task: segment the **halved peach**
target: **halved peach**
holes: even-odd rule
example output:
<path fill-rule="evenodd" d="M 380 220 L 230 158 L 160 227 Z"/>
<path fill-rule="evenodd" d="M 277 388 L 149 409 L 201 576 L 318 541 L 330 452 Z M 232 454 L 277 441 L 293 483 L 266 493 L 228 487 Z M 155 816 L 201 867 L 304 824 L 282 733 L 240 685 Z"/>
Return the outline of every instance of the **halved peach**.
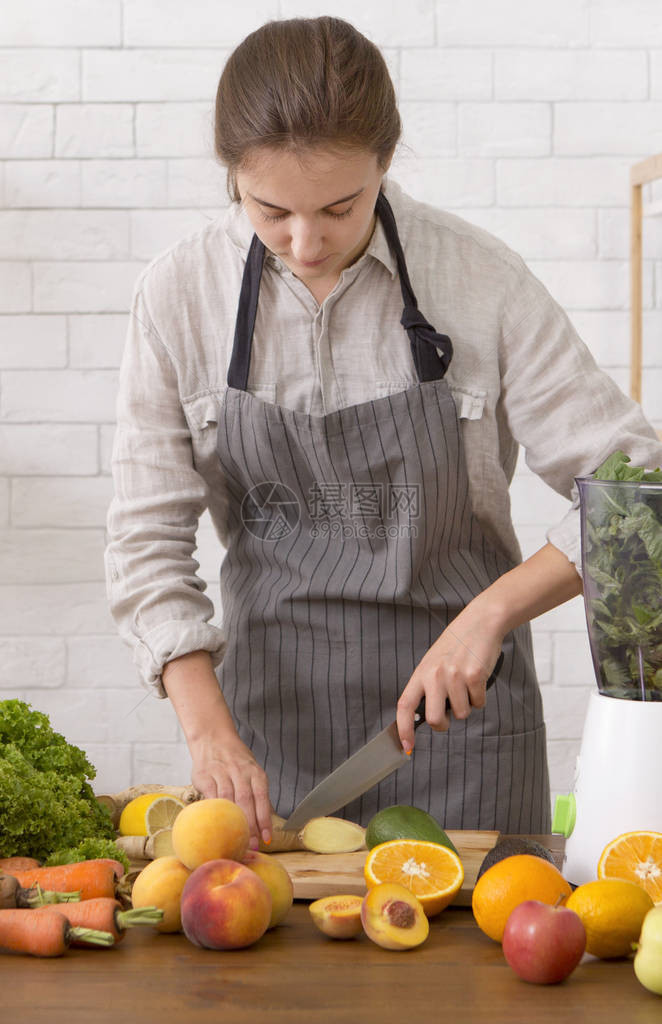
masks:
<path fill-rule="evenodd" d="M 309 905 L 309 912 L 314 923 L 323 933 L 332 938 L 339 939 L 352 939 L 362 931 L 361 915 L 362 897 L 357 895 L 338 895 L 320 898 Z"/>
<path fill-rule="evenodd" d="M 398 883 L 381 883 L 370 889 L 363 900 L 361 910 L 361 919 L 364 931 L 370 939 L 383 948 L 395 950 L 404 950 L 416 947 L 424 942 L 429 933 L 429 921 L 420 902 L 412 892 Z"/>

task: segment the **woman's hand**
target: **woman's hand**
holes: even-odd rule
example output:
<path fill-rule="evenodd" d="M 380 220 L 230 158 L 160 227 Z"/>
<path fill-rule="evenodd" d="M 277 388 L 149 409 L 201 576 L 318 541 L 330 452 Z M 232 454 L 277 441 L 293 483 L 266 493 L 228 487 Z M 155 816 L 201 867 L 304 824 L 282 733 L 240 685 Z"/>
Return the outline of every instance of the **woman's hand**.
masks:
<path fill-rule="evenodd" d="M 525 561 L 504 574 L 471 601 L 444 631 L 421 659 L 398 701 L 397 722 L 399 735 L 404 749 L 409 753 L 414 745 L 414 716 L 416 708 L 424 694 L 426 701 L 426 720 L 435 731 L 443 731 L 449 728 L 449 718 L 445 711 L 445 700 L 449 698 L 453 714 L 458 718 L 467 718 L 472 708 L 484 707 L 486 683 L 496 663 L 505 635 L 510 631 L 581 593 L 582 583 L 575 567 L 560 550 L 548 543 Z"/>
<path fill-rule="evenodd" d="M 193 763 L 192 783 L 204 797 L 212 798 L 221 797 L 232 801 L 239 805 L 246 815 L 249 824 L 251 848 L 257 848 L 260 836 L 267 844 L 271 839 L 271 818 L 272 810 L 269 798 L 267 775 L 255 760 L 251 752 L 238 737 L 220 739 L 215 734 L 189 744 Z"/>
<path fill-rule="evenodd" d="M 426 721 L 434 731 L 447 731 L 451 718 L 446 710 L 446 699 L 449 699 L 453 715 L 459 719 L 467 718 L 473 708 L 481 708 L 485 705 L 486 684 L 499 655 L 503 638 L 502 632 L 486 621 L 472 601 L 444 631 L 422 658 L 400 696 L 397 707 L 397 726 L 403 748 L 408 754 L 414 747 L 414 715 L 421 698 L 425 695 Z"/>
<path fill-rule="evenodd" d="M 271 807 L 269 799 L 267 777 L 247 746 L 240 739 L 230 712 L 222 694 L 207 651 L 195 651 L 172 660 L 164 666 L 162 677 L 164 687 L 182 726 L 193 762 L 192 783 L 204 797 L 223 797 L 237 803 L 248 817 L 252 848 L 258 847 L 260 835 L 266 844 L 271 841 Z"/>

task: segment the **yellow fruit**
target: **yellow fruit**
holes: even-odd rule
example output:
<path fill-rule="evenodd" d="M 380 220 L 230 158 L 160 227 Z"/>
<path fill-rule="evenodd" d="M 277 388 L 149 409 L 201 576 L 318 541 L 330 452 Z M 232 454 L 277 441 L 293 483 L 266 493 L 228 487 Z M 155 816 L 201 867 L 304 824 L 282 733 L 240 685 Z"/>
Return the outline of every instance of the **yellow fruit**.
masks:
<path fill-rule="evenodd" d="M 164 917 L 156 927 L 159 932 L 175 932 L 181 930 L 180 902 L 182 890 L 191 872 L 175 856 L 165 856 L 151 861 L 140 873 L 135 880 L 131 893 L 132 907 L 137 908 L 151 906 L 156 906 L 164 911 Z"/>
<path fill-rule="evenodd" d="M 612 840 L 604 849 L 599 859 L 597 875 L 599 879 L 616 878 L 629 880 L 643 887 L 651 897 L 655 904 L 662 904 L 662 832 L 641 830 L 624 833 Z"/>
<path fill-rule="evenodd" d="M 240 806 L 225 798 L 206 798 L 190 804 L 178 815 L 172 830 L 172 841 L 175 854 L 189 869 L 193 870 L 209 860 L 228 859 L 242 862 L 247 852 L 250 836 L 248 821 Z"/>
<path fill-rule="evenodd" d="M 131 800 L 124 808 L 121 814 L 119 822 L 119 831 L 121 835 L 149 835 L 160 828 L 171 827 L 175 817 L 184 806 L 183 802 L 172 795 L 161 792 L 144 794 Z M 154 804 L 158 805 L 156 810 L 152 810 Z"/>
<path fill-rule="evenodd" d="M 538 856 L 530 854 L 519 854 L 506 857 L 486 870 L 475 885 L 472 896 L 472 909 L 479 928 L 494 941 L 501 942 L 508 917 L 515 907 L 528 900 L 536 900 L 552 905 L 562 902 L 571 894 L 571 887 L 556 866 Z"/>
<path fill-rule="evenodd" d="M 568 898 L 565 905 L 579 915 L 585 927 L 587 937 L 586 952 L 603 959 L 626 957 L 632 952 L 632 944 L 638 940 L 644 919 L 654 904 L 648 893 L 640 886 L 630 881 L 618 879 L 602 879 L 580 885 Z"/>
<path fill-rule="evenodd" d="M 147 834 L 151 836 L 155 833 L 167 829 L 172 829 L 175 820 L 184 807 L 184 803 L 179 799 L 169 796 L 165 796 L 154 801 L 147 809 L 145 816 L 145 821 L 147 830 Z"/>
<path fill-rule="evenodd" d="M 464 872 L 459 856 L 453 851 L 435 842 L 404 839 L 395 839 L 377 845 L 369 852 L 364 865 L 364 875 L 368 889 L 383 883 L 397 883 L 410 890 L 419 900 L 428 918 L 433 916 L 450 904 L 462 885 Z"/>

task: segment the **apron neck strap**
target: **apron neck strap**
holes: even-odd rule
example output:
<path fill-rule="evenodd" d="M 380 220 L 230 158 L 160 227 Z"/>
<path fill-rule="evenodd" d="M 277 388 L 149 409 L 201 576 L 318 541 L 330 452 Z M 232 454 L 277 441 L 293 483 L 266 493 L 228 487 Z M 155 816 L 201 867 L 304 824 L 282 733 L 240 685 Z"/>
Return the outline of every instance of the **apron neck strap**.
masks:
<path fill-rule="evenodd" d="M 389 245 L 396 259 L 404 307 L 400 321 L 408 335 L 416 371 L 420 381 L 437 380 L 444 376 L 452 357 L 452 344 L 449 336 L 437 333 L 418 308 L 418 304 L 411 285 L 393 211 L 381 189 L 376 202 L 375 210 L 381 221 Z M 252 344 L 266 246 L 254 234 L 249 250 L 243 275 L 236 319 L 233 348 L 227 379 L 228 386 L 234 389 L 247 390 Z"/>
<path fill-rule="evenodd" d="M 404 307 L 400 322 L 408 334 L 415 367 L 420 381 L 436 380 L 444 376 L 451 360 L 453 351 L 450 337 L 437 333 L 418 308 L 418 303 L 410 281 L 393 211 L 384 193 L 380 190 L 376 204 L 376 210 L 381 220 L 388 243 L 396 259 Z"/>

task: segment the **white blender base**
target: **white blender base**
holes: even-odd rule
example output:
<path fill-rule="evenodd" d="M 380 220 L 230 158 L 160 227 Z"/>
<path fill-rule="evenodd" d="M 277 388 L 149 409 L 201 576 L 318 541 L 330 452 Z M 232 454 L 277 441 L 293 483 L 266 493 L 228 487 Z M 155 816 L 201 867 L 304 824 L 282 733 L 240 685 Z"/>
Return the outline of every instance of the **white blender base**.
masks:
<path fill-rule="evenodd" d="M 603 849 L 613 839 L 625 832 L 639 830 L 662 831 L 662 702 L 633 701 L 605 696 L 596 691 L 591 694 L 586 716 L 574 782 L 576 817 L 575 827 L 566 841 L 563 871 L 564 877 L 575 886 L 597 879 L 597 865 Z"/>

